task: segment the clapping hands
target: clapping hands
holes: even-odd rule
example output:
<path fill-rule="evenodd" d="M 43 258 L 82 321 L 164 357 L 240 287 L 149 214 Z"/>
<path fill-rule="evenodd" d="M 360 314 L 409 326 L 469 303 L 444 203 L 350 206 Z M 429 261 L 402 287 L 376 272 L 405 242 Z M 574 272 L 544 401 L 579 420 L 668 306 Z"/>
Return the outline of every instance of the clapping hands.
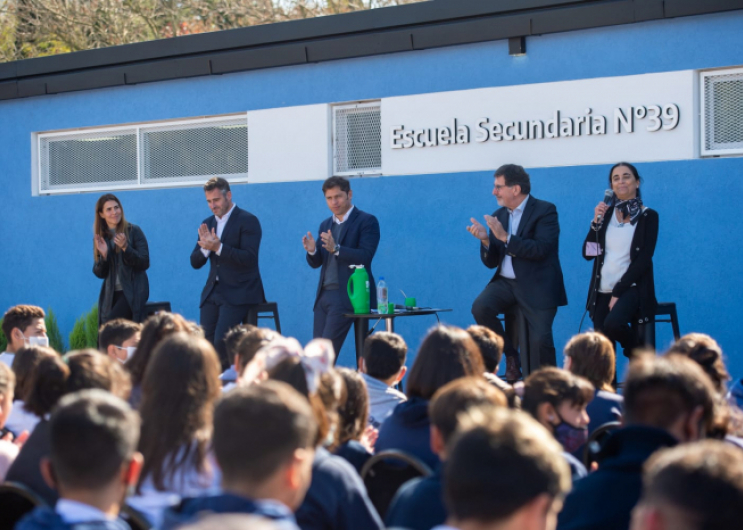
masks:
<path fill-rule="evenodd" d="M 96 248 L 101 256 L 105 259 L 107 258 L 108 246 L 104 238 L 98 234 L 94 234 L 94 243 Z"/>
<path fill-rule="evenodd" d="M 199 238 L 198 245 L 203 249 L 216 252 L 220 249 L 221 242 L 213 227 L 210 232 L 208 226 L 204 223 L 202 223 L 198 230 Z"/>

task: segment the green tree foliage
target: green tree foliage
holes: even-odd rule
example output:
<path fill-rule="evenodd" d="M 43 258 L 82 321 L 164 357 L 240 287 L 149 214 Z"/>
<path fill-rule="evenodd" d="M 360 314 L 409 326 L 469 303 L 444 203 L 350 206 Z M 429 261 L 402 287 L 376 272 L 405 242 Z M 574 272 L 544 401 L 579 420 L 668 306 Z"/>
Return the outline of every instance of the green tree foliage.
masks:
<path fill-rule="evenodd" d="M 2 324 L 3 320 L 4 319 L 0 318 L 0 352 L 4 352 L 6 350 L 7 344 L 7 339 L 3 331 L 2 330 Z"/>
<path fill-rule="evenodd" d="M 47 308 L 45 322 L 50 346 L 59 353 L 63 353 L 66 351 L 63 337 L 59 328 L 57 319 L 55 314 L 51 308 Z"/>
<path fill-rule="evenodd" d="M 294 20 L 418 2 L 423 0 L 0 0 L 0 61 L 8 61 L 132 43 L 164 38 Z"/>
<path fill-rule="evenodd" d="M 69 342 L 70 350 L 77 350 L 87 348 L 97 349 L 98 344 L 98 310 L 97 305 L 92 308 L 90 312 L 85 313 L 77 319 L 69 336 Z"/>

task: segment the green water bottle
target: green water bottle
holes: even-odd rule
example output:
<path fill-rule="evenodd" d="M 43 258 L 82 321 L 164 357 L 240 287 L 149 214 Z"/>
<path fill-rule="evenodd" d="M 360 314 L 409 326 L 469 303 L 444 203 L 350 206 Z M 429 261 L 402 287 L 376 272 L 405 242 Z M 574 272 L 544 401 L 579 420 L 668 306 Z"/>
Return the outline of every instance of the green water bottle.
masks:
<path fill-rule="evenodd" d="M 348 267 L 356 269 L 350 277 L 347 286 L 347 290 L 349 298 L 354 309 L 354 314 L 364 314 L 370 312 L 370 292 L 369 277 L 364 265 L 351 265 Z"/>

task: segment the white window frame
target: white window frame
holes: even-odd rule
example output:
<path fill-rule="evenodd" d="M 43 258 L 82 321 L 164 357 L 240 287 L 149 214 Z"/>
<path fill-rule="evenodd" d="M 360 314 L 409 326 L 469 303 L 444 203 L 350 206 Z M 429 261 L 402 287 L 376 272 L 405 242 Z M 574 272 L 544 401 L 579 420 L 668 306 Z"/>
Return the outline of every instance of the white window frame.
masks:
<path fill-rule="evenodd" d="M 720 69 L 700 72 L 699 84 L 700 100 L 700 152 L 701 156 L 743 155 L 743 147 L 731 148 L 719 148 L 707 149 L 707 119 L 706 102 L 707 94 L 705 90 L 705 85 L 708 78 L 740 74 L 742 78 L 741 81 L 743 84 L 743 66 L 734 68 Z"/>
<path fill-rule="evenodd" d="M 193 118 L 139 123 L 102 127 L 77 128 L 59 131 L 33 133 L 33 152 L 34 162 L 32 166 L 33 191 L 41 196 L 108 191 L 116 191 L 189 187 L 201 186 L 208 177 L 199 175 L 175 177 L 166 181 L 150 183 L 142 182 L 143 165 L 144 161 L 140 148 L 142 131 L 152 130 L 175 129 L 179 126 L 201 125 L 224 122 L 232 122 L 241 117 L 245 119 L 246 129 L 246 146 L 247 144 L 248 113 L 238 113 L 226 115 L 197 117 Z M 77 135 L 98 134 L 115 134 L 123 131 L 135 131 L 137 143 L 137 183 L 103 183 L 96 185 L 82 185 L 58 190 L 42 189 L 42 141 L 46 139 L 67 137 L 73 140 Z M 248 183 L 249 174 L 249 168 L 248 173 L 237 175 L 211 175 L 227 177 L 231 183 Z"/>
<path fill-rule="evenodd" d="M 382 160 L 384 150 L 381 147 L 381 137 L 380 140 L 380 167 L 371 169 L 347 171 L 336 171 L 337 153 L 336 149 L 337 133 L 336 111 L 351 108 L 367 108 L 371 107 L 378 108 L 380 112 L 380 128 L 381 126 L 381 113 L 382 111 L 381 100 L 368 100 L 349 103 L 335 104 L 331 105 L 331 117 L 332 121 L 331 134 L 331 170 L 332 176 L 344 176 L 348 177 L 359 176 L 377 176 L 382 175 L 382 169 L 383 165 Z"/>

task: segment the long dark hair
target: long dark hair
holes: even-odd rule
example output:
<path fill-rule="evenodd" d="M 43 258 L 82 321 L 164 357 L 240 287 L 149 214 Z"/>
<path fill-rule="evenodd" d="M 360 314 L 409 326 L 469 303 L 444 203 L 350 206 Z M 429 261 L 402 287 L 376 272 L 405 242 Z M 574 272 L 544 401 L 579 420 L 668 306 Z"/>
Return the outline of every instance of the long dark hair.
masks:
<path fill-rule="evenodd" d="M 130 372 L 133 386 L 141 385 L 143 377 L 153 351 L 156 347 L 163 339 L 172 334 L 178 332 L 186 332 L 190 330 L 188 322 L 181 316 L 175 313 L 161 312 L 149 317 L 144 324 L 141 333 L 141 337 L 134 354 L 125 364 L 126 369 Z"/>
<path fill-rule="evenodd" d="M 116 233 L 124 233 L 129 240 L 130 225 L 126 220 L 123 207 L 118 198 L 112 194 L 108 193 L 103 195 L 97 200 L 95 208 L 94 228 L 94 234 L 99 235 L 105 239 L 110 239 L 110 232 L 106 222 L 100 215 L 102 213 L 105 203 L 109 201 L 115 201 L 119 206 L 121 210 L 121 219 L 116 228 Z M 98 260 L 100 256 L 97 248 L 94 242 L 94 260 Z M 115 248 L 118 252 L 118 247 Z"/>
<path fill-rule="evenodd" d="M 221 392 L 220 379 L 220 363 L 213 346 L 204 339 L 184 332 L 179 332 L 167 337 L 154 350 L 142 383 L 142 402 L 139 410 L 142 419 L 139 449 L 144 457 L 144 464 L 139 482 L 139 486 L 149 477 L 157 490 L 166 490 L 166 480 L 173 478 L 177 470 L 187 467 L 202 473 L 207 469 L 206 458 L 211 438 L 214 405 Z"/>

